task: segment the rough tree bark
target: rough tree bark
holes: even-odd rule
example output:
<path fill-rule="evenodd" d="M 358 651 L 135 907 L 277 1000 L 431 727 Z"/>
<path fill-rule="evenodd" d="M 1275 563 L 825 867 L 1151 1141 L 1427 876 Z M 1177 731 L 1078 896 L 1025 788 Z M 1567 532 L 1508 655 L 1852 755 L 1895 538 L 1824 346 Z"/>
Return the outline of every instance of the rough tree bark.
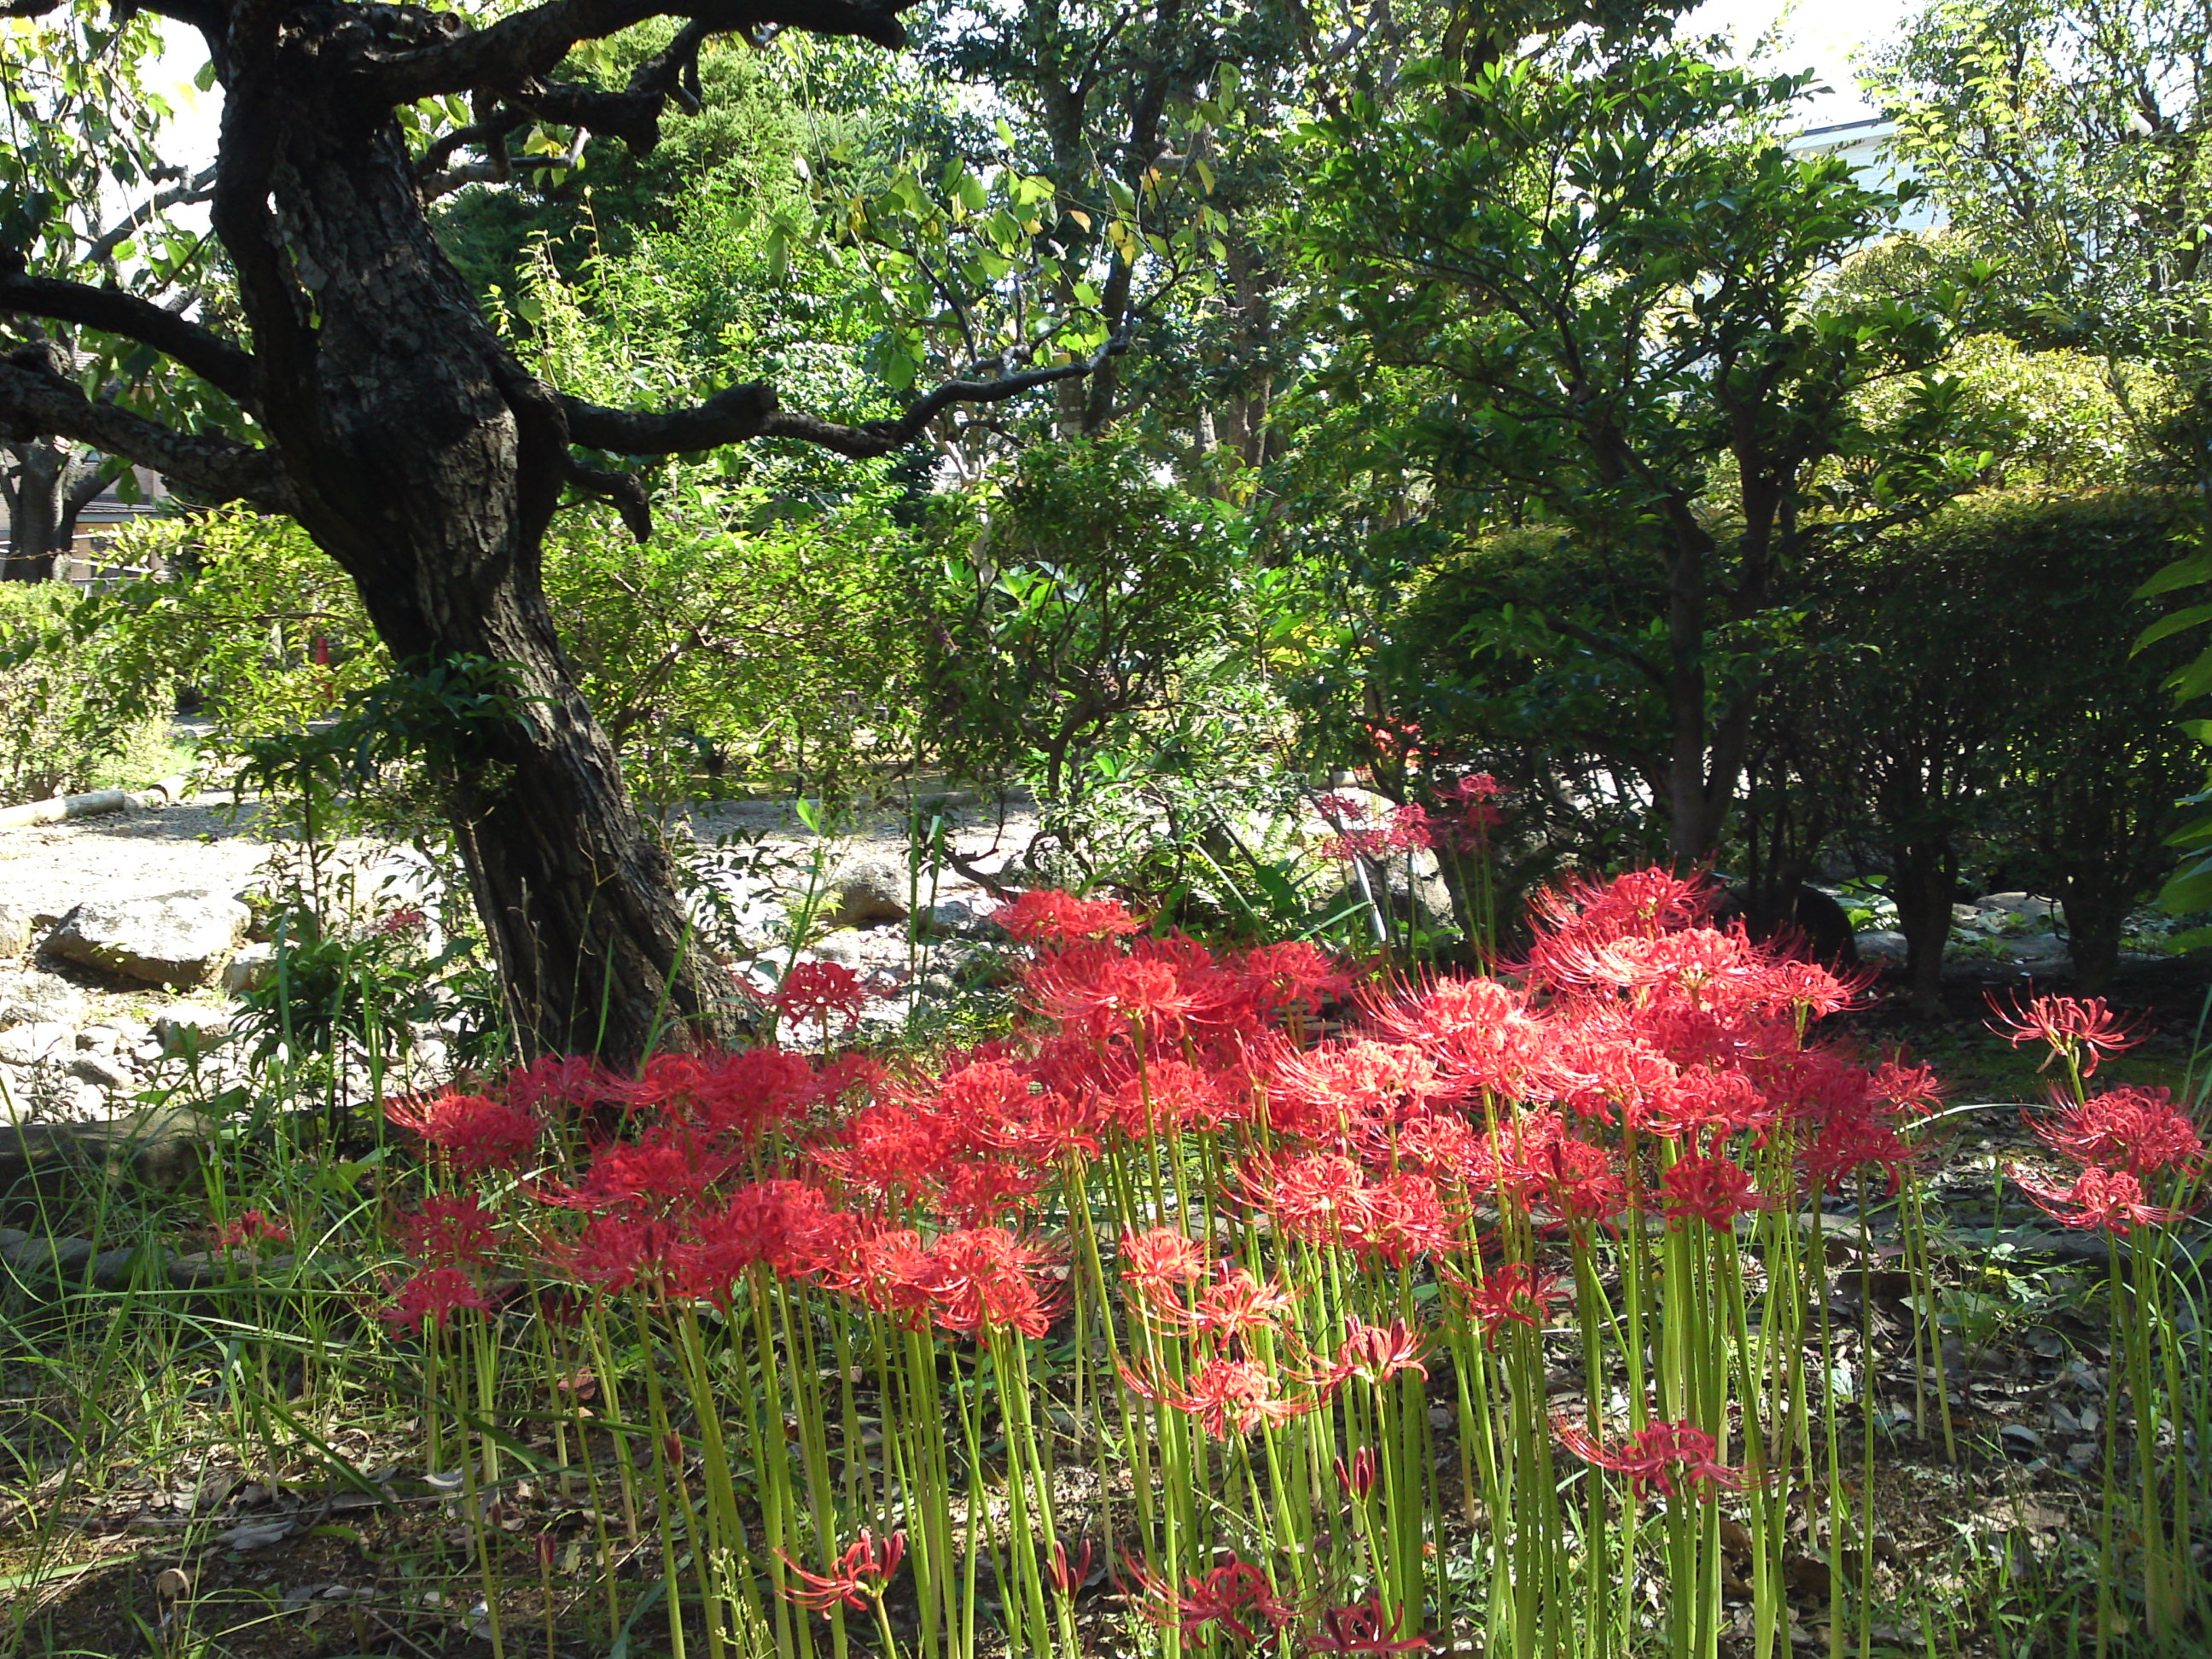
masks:
<path fill-rule="evenodd" d="M 37 583 L 53 579 L 57 560 L 71 548 L 81 514 L 120 472 L 122 465 L 62 440 L 41 440 L 0 444 L 0 453 L 11 462 L 0 475 L 0 499 L 9 514 L 9 536 L 4 563 L 0 563 L 0 580 Z"/>
<path fill-rule="evenodd" d="M 633 1060 L 674 1025 L 711 1039 L 725 1019 L 720 969 L 692 954 L 666 855 L 626 795 L 615 750 L 583 699 L 542 591 L 541 538 L 568 491 L 614 499 L 638 534 L 648 533 L 645 492 L 634 477 L 586 465 L 571 447 L 632 457 L 694 451 L 769 434 L 811 441 L 858 459 L 904 446 L 953 402 L 994 400 L 1087 372 L 1084 363 L 940 387 L 899 418 L 848 426 L 781 410 L 767 385 L 735 386 L 697 407 L 662 413 L 615 410 L 564 397 L 516 362 L 438 246 L 425 214 L 456 155 L 474 143 L 498 167 L 510 135 L 538 120 L 586 128 L 650 149 L 666 102 L 684 100 L 700 48 L 714 33 L 779 27 L 900 44 L 899 0 L 550 0 L 477 29 L 454 14 L 338 0 L 160 0 L 151 8 L 202 31 L 226 98 L 211 219 L 235 272 L 252 350 L 118 291 L 34 277 L 0 247 L 0 308 L 120 334 L 155 346 L 236 403 L 264 442 L 181 434 L 87 397 L 34 347 L 0 362 L 0 439 L 59 435 L 162 471 L 194 491 L 293 515 L 356 581 L 381 638 L 399 664 L 425 665 L 476 657 L 512 665 L 515 714 L 471 736 L 489 763 L 451 781 L 448 811 L 525 1047 Z M 657 15 L 685 17 L 672 44 L 615 91 L 549 80 L 572 47 Z M 412 155 L 394 112 L 429 96 L 472 98 L 476 124 Z M 13 0 L 10 10 L 51 9 L 48 0 Z"/>

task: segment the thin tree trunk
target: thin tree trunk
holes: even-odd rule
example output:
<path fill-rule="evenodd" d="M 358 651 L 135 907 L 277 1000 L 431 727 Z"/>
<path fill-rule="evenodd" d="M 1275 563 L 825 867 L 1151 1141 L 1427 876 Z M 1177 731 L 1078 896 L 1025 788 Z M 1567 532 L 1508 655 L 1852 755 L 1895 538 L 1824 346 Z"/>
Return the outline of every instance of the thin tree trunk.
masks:
<path fill-rule="evenodd" d="M 1945 1012 L 1941 997 L 1941 976 L 1943 956 L 1953 922 L 1952 908 L 1956 897 L 1958 860 L 1955 853 L 1945 844 L 1915 843 L 1892 847 L 1892 895 L 1907 945 L 1906 974 L 1911 1012 L 1924 1018 L 1941 1018 Z"/>

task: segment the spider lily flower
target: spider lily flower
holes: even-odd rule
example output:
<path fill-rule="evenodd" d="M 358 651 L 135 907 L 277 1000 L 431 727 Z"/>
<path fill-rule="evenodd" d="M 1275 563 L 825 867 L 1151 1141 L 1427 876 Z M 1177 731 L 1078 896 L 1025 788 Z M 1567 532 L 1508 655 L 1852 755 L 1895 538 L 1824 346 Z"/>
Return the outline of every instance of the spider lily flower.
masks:
<path fill-rule="evenodd" d="M 802 1583 L 783 1587 L 785 1599 L 828 1617 L 841 1604 L 863 1612 L 880 1599 L 902 1559 L 906 1546 L 905 1532 L 896 1532 L 879 1547 L 871 1531 L 864 1528 L 830 1573 L 818 1574 L 803 1568 L 780 1547 L 775 1553 Z"/>

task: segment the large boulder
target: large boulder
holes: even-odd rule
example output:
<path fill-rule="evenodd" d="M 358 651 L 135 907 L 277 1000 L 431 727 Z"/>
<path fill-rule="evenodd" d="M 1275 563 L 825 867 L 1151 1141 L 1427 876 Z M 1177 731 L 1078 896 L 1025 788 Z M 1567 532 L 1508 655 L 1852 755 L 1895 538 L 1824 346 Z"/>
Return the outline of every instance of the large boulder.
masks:
<path fill-rule="evenodd" d="M 92 900 L 78 906 L 48 938 L 46 948 L 63 961 L 143 982 L 181 988 L 208 983 L 245 938 L 252 918 L 247 907 L 229 896 L 204 890 L 186 890 L 119 900 Z"/>

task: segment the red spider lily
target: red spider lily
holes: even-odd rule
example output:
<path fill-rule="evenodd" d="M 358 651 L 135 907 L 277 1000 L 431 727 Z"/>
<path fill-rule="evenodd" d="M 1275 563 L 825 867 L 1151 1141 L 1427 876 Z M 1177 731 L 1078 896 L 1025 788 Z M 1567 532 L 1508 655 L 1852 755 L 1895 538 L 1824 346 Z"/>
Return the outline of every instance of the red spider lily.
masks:
<path fill-rule="evenodd" d="M 764 1265 L 781 1277 L 795 1277 L 822 1271 L 835 1259 L 836 1227 L 824 1194 L 799 1181 L 781 1179 L 752 1183 L 736 1191 L 720 1212 L 695 1217 L 687 1224 L 685 1237 L 669 1249 L 665 1280 L 671 1293 L 681 1297 L 726 1304 L 732 1288 L 753 1267 Z"/>
<path fill-rule="evenodd" d="M 1093 1560 L 1093 1546 L 1087 1540 L 1083 1543 L 1079 1554 L 1072 1563 L 1064 1544 L 1056 1538 L 1053 1542 L 1048 1575 L 1060 1594 L 1073 1598 L 1088 1580 Z"/>
<path fill-rule="evenodd" d="M 410 907 L 395 909 L 380 920 L 372 930 L 378 937 L 390 939 L 411 937 L 426 930 L 428 924 L 426 915 L 421 908 Z"/>
<path fill-rule="evenodd" d="M 843 1029 L 849 1032 L 856 1026 L 861 1012 L 874 994 L 855 969 L 840 963 L 816 961 L 793 964 L 784 975 L 777 990 L 763 1000 L 782 1017 L 802 1022 L 817 1021 L 826 1030 L 833 1015 L 843 1016 Z"/>
<path fill-rule="evenodd" d="M 1461 779 L 1440 793 L 1446 814 L 1437 826 L 1438 844 L 1462 854 L 1479 853 L 1488 846 L 1490 831 L 1504 822 L 1504 813 L 1493 803 L 1503 791 L 1491 773 L 1477 773 Z"/>
<path fill-rule="evenodd" d="M 1299 1008 L 1308 1014 L 1317 1014 L 1326 1003 L 1348 994 L 1352 977 L 1318 948 L 1305 941 L 1283 941 L 1249 950 L 1237 964 L 1240 971 L 1261 991 L 1264 1002 L 1269 1012 Z"/>
<path fill-rule="evenodd" d="M 988 1329 L 1012 1328 L 1030 1337 L 1042 1337 L 1048 1332 L 1064 1285 L 1041 1288 L 1039 1269 L 1059 1263 L 1060 1257 L 1048 1249 L 1023 1242 L 1004 1228 L 968 1229 L 942 1235 L 930 1249 L 915 1283 L 927 1302 L 932 1318 L 940 1328 L 972 1335 Z"/>
<path fill-rule="evenodd" d="M 1447 1091 L 1431 1052 L 1413 1040 L 1385 1043 L 1363 1038 L 1302 1050 L 1283 1044 L 1266 1053 L 1268 1123 L 1278 1138 L 1294 1137 L 1319 1146 L 1338 1142 L 1351 1125 L 1407 1117 L 1423 1109 L 1428 1101 Z"/>
<path fill-rule="evenodd" d="M 1048 1181 L 1048 1171 L 1032 1165 L 996 1158 L 956 1162 L 942 1173 L 933 1207 L 945 1220 L 966 1227 L 992 1226 L 1020 1212 L 1033 1208 Z"/>
<path fill-rule="evenodd" d="M 1630 937 L 1651 938 L 1698 923 L 1709 915 L 1716 895 L 1705 879 L 1656 868 L 1627 872 L 1610 881 L 1581 877 L 1534 896 L 1528 908 L 1536 938 L 1525 969 L 1529 981 L 1571 992 L 1595 988 L 1588 968 L 1595 952 L 1607 944 Z"/>
<path fill-rule="evenodd" d="M 585 1111 L 618 1097 L 622 1085 L 592 1057 L 545 1055 L 509 1073 L 501 1089 L 501 1096 L 510 1105 L 538 1116 L 554 1106 Z"/>
<path fill-rule="evenodd" d="M 1421 1360 L 1428 1341 L 1401 1320 L 1395 1320 L 1387 1327 L 1367 1324 L 1355 1316 L 1347 1319 L 1347 1332 L 1332 1364 L 1308 1379 L 1323 1395 L 1331 1395 L 1352 1377 L 1377 1387 L 1406 1370 L 1419 1371 L 1425 1378 L 1428 1373 Z"/>
<path fill-rule="evenodd" d="M 439 1195 L 426 1200 L 416 1212 L 401 1213 L 396 1219 L 404 1249 L 411 1259 L 428 1265 L 456 1267 L 483 1264 L 492 1261 L 497 1251 L 497 1222 L 473 1193 L 459 1196 Z"/>
<path fill-rule="evenodd" d="M 1868 1092 L 1877 1099 L 1913 1116 L 1923 1116 L 1935 1110 L 1941 1103 L 1944 1088 L 1933 1068 L 1924 1064 L 1908 1064 L 1897 1056 L 1878 1065 L 1868 1084 Z"/>
<path fill-rule="evenodd" d="M 1297 1620 L 1297 1608 L 1280 1596 L 1259 1567 L 1238 1559 L 1188 1579 L 1180 1593 L 1173 1589 L 1137 1562 L 1125 1561 L 1125 1570 L 1148 1598 L 1139 1609 L 1147 1620 L 1160 1627 L 1178 1629 L 1186 1635 L 1195 1635 L 1215 1623 L 1236 1639 L 1249 1645 L 1262 1639 L 1260 1624 L 1276 1631 Z"/>
<path fill-rule="evenodd" d="M 216 1229 L 212 1242 L 216 1249 L 229 1249 L 250 1244 L 289 1243 L 290 1237 L 288 1228 L 280 1222 L 270 1219 L 258 1207 L 248 1209 Z"/>
<path fill-rule="evenodd" d="M 671 1051 L 653 1054 L 645 1060 L 635 1079 L 617 1079 L 613 1097 L 631 1111 L 658 1111 L 672 1118 L 688 1120 L 696 1115 L 697 1097 L 713 1076 L 708 1057 L 692 1053 Z"/>
<path fill-rule="evenodd" d="M 748 1146 L 771 1128 L 797 1120 L 824 1096 L 825 1079 L 805 1056 L 769 1044 L 735 1051 L 711 1060 L 692 1088 L 693 1107 L 700 1127 L 713 1133 L 733 1135 Z"/>
<path fill-rule="evenodd" d="M 448 1321 L 453 1313 L 466 1310 L 488 1312 L 491 1304 L 474 1281 L 458 1267 L 446 1266 L 427 1268 L 393 1288 L 392 1305 L 378 1310 L 378 1316 L 397 1337 L 427 1327 L 434 1328 Z"/>
<path fill-rule="evenodd" d="M 1538 1185 L 1537 1200 L 1568 1224 L 1612 1222 L 1630 1206 L 1630 1191 L 1626 1177 L 1604 1148 L 1583 1140 L 1565 1136 L 1531 1150 L 1526 1166 Z"/>
<path fill-rule="evenodd" d="M 1117 902 L 1103 899 L 1086 900 L 1054 890 L 1030 890 L 994 909 L 991 916 L 1018 944 L 1060 945 L 1081 939 L 1097 939 L 1135 933 L 1144 924 Z"/>
<path fill-rule="evenodd" d="M 1416 1255 L 1453 1249 L 1457 1233 L 1431 1180 L 1417 1170 L 1401 1170 L 1371 1182 L 1357 1162 L 1342 1155 L 1321 1153 L 1256 1161 L 1231 1177 L 1231 1184 L 1249 1201 L 1267 1212 L 1279 1231 L 1309 1243 L 1344 1248 L 1363 1258 L 1401 1266 Z"/>
<path fill-rule="evenodd" d="M 2163 1088 L 2132 1087 L 2112 1091 L 2080 1103 L 2062 1100 L 2057 1111 L 2033 1123 L 2034 1132 L 2047 1146 L 2081 1164 L 2124 1169 L 2142 1179 L 2170 1169 L 2191 1176 L 2202 1162 L 2205 1148 L 2195 1122 L 2172 1103 L 2169 1091 Z"/>
<path fill-rule="evenodd" d="M 1602 1447 L 1587 1431 L 1563 1418 L 1553 1419 L 1554 1431 L 1562 1445 L 1588 1465 L 1627 1474 L 1633 1490 L 1640 1493 L 1653 1487 L 1671 1498 L 1677 1494 L 1677 1481 L 1694 1493 L 1701 1487 L 1707 1497 L 1718 1488 L 1740 1489 L 1742 1474 L 1716 1462 L 1717 1443 L 1712 1435 L 1688 1422 L 1653 1421 L 1613 1449 Z"/>
<path fill-rule="evenodd" d="M 2102 998 L 2081 999 L 2056 996 L 2036 996 L 2007 1007 L 1992 993 L 1989 1002 L 1995 1016 L 1990 1027 L 2008 1038 L 2015 1048 L 2040 1040 L 2052 1049 L 2052 1058 L 2071 1059 L 2084 1078 L 2094 1073 L 2103 1055 L 2132 1048 L 2140 1039 Z"/>
<path fill-rule="evenodd" d="M 1334 1468 L 1338 1480 L 1348 1495 L 1356 1500 L 1363 1500 L 1372 1492 L 1378 1477 L 1378 1460 L 1373 1446 L 1363 1446 L 1352 1452 L 1349 1463 L 1341 1455 L 1334 1459 Z"/>
<path fill-rule="evenodd" d="M 2093 1166 L 2081 1169 L 2070 1188 L 2045 1188 L 2026 1178 L 2017 1170 L 2009 1170 L 2012 1179 L 2042 1208 L 2069 1228 L 2126 1234 L 2137 1225 L 2164 1226 L 2179 1218 L 2184 1210 L 2150 1204 L 2136 1174 Z"/>
<path fill-rule="evenodd" d="M 1205 1272 L 1206 1258 L 1203 1243 L 1170 1228 L 1154 1228 L 1140 1232 L 1124 1232 L 1120 1242 L 1121 1277 L 1155 1307 L 1176 1304 L 1171 1287 L 1196 1281 Z"/>
<path fill-rule="evenodd" d="M 1470 1322 L 1483 1333 L 1486 1345 L 1493 1346 L 1508 1322 L 1518 1322 L 1539 1331 L 1548 1322 L 1552 1304 L 1564 1295 L 1559 1275 L 1540 1274 L 1528 1264 L 1515 1261 L 1492 1269 L 1479 1281 L 1472 1281 L 1446 1270 L 1441 1277 L 1453 1291 Z"/>
<path fill-rule="evenodd" d="M 1770 1206 L 1770 1201 L 1759 1194 L 1751 1174 L 1728 1158 L 1697 1154 L 1680 1158 L 1662 1176 L 1665 1214 L 1669 1221 L 1699 1219 L 1719 1230 L 1731 1229 L 1736 1216 Z"/>
<path fill-rule="evenodd" d="M 829 1617 L 840 1604 L 864 1612 L 880 1600 L 906 1553 L 904 1531 L 895 1532 L 879 1548 L 871 1531 L 864 1528 L 829 1574 L 817 1574 L 803 1568 L 779 1547 L 775 1553 L 803 1583 L 782 1587 L 786 1599 Z"/>
<path fill-rule="evenodd" d="M 1891 1108 L 1861 1091 L 1856 1097 L 1833 1101 L 1809 1143 L 1801 1146 L 1797 1164 L 1810 1187 L 1838 1189 L 1847 1176 L 1871 1165 L 1881 1170 L 1891 1191 L 1895 1192 L 1914 1154 L 1898 1134 Z"/>
<path fill-rule="evenodd" d="M 427 1100 L 412 1096 L 386 1101 L 386 1115 L 396 1126 L 417 1134 L 434 1148 L 457 1173 L 470 1174 L 496 1168 L 508 1168 L 533 1151 L 540 1128 L 533 1114 L 520 1106 L 477 1095 L 458 1094 L 449 1089 Z"/>
<path fill-rule="evenodd" d="M 1304 1650 L 1310 1653 L 1378 1654 L 1426 1651 L 1434 1644 L 1425 1634 L 1393 1640 L 1394 1622 L 1382 1608 L 1379 1592 L 1371 1592 L 1365 1600 L 1347 1605 L 1326 1608 L 1320 1613 L 1318 1628 L 1305 1638 Z"/>
<path fill-rule="evenodd" d="M 1197 1291 L 1188 1306 L 1173 1296 L 1145 1301 L 1140 1306 L 1162 1326 L 1234 1346 L 1255 1332 L 1277 1328 L 1278 1316 L 1292 1304 L 1288 1292 L 1273 1282 L 1263 1284 L 1230 1261 L 1219 1263 L 1213 1280 Z"/>
<path fill-rule="evenodd" d="M 555 1273 L 608 1291 L 623 1291 L 641 1282 L 657 1286 L 670 1256 L 682 1241 L 675 1226 L 664 1219 L 602 1212 L 590 1217 L 574 1239 L 549 1245 L 543 1253 L 547 1267 Z"/>
<path fill-rule="evenodd" d="M 1026 982 L 1032 1002 L 1046 1017 L 1102 1036 L 1133 1030 L 1155 1042 L 1177 1034 L 1206 1000 L 1205 992 L 1172 961 L 1115 954 L 1085 964 L 1079 972 L 1063 961 L 1052 971 L 1032 975 Z"/>
<path fill-rule="evenodd" d="M 684 1212 L 697 1205 L 738 1166 L 736 1155 L 711 1149 L 702 1133 L 679 1118 L 659 1121 L 634 1141 L 612 1143 L 599 1149 L 580 1182 L 572 1186 L 550 1181 L 538 1188 L 538 1196 L 547 1204 L 584 1211 L 663 1215 Z"/>
<path fill-rule="evenodd" d="M 1181 1392 L 1165 1384 L 1148 1382 L 1125 1364 L 1120 1367 L 1122 1382 L 1141 1397 L 1194 1417 L 1216 1438 L 1227 1438 L 1232 1421 L 1237 1433 L 1249 1433 L 1263 1423 L 1274 1427 L 1313 1409 L 1313 1401 L 1288 1399 L 1279 1394 L 1274 1376 L 1253 1360 L 1218 1356 L 1209 1360 Z"/>
<path fill-rule="evenodd" d="M 1713 1146 L 1747 1131 L 1763 1140 L 1765 1131 L 1775 1124 L 1779 1115 L 1777 1106 L 1752 1079 L 1741 1073 L 1699 1066 L 1685 1071 L 1647 1096 L 1630 1115 L 1635 1127 L 1672 1139 L 1701 1139 Z"/>

